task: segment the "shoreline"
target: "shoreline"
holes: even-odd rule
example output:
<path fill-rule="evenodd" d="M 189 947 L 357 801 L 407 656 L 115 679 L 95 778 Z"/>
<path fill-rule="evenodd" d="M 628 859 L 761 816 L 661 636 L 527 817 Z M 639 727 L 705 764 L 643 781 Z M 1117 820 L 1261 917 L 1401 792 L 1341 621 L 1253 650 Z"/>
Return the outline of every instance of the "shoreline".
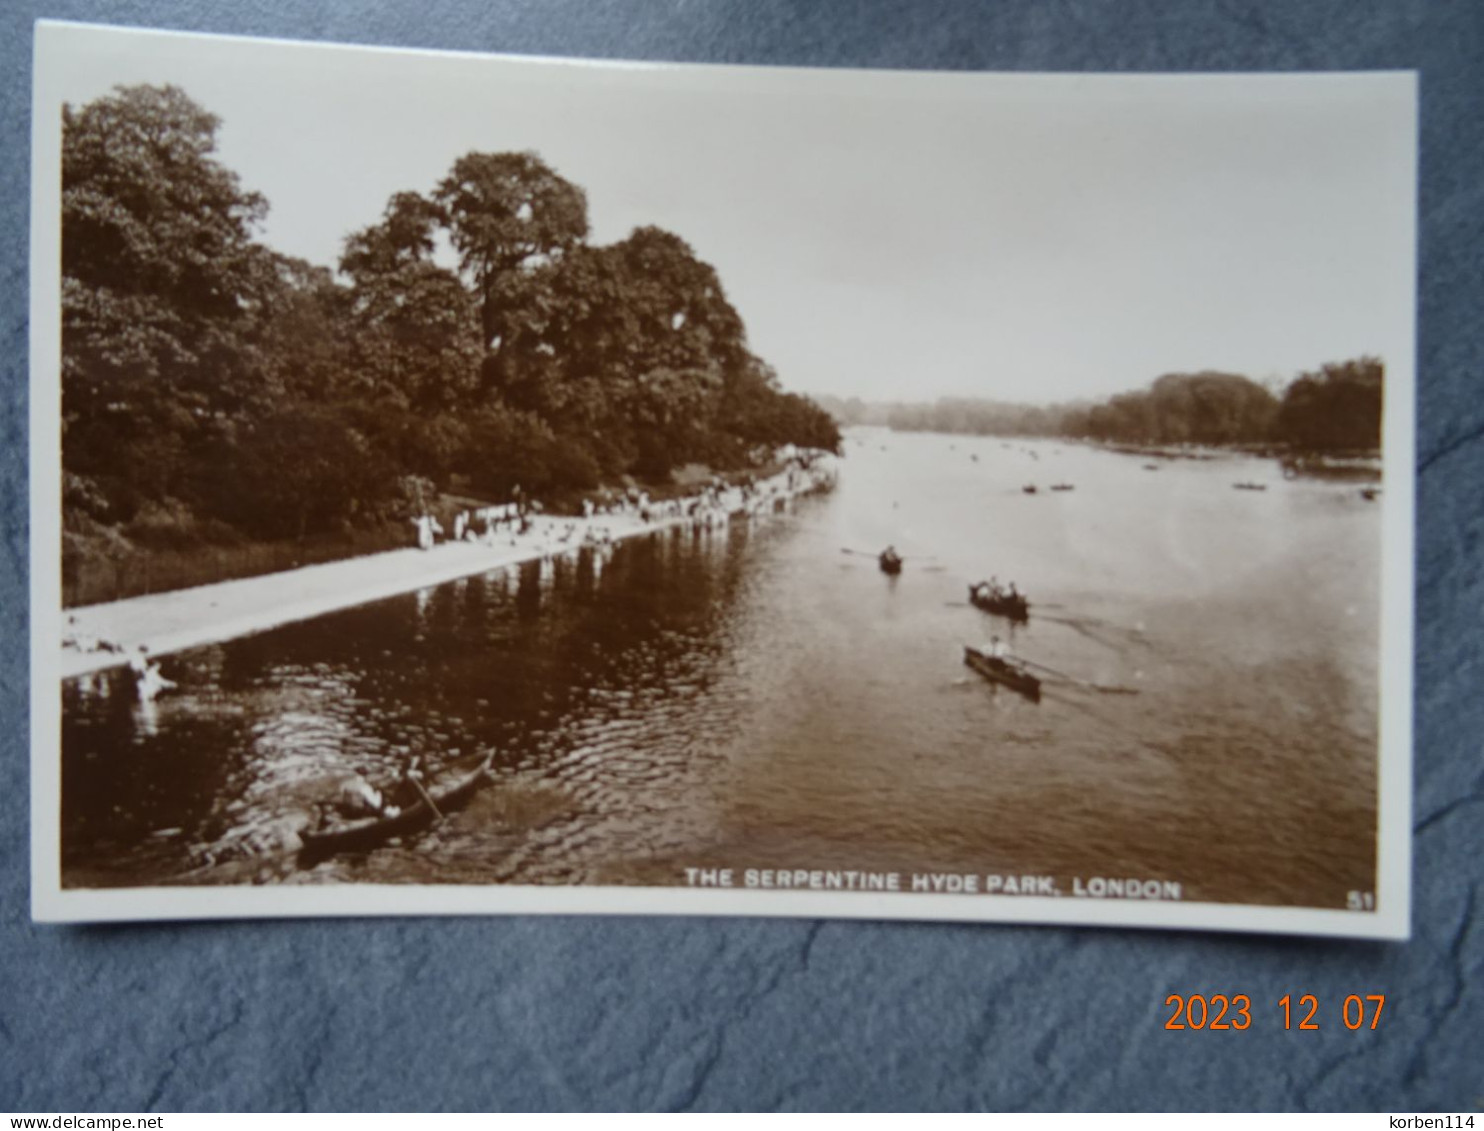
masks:
<path fill-rule="evenodd" d="M 81 648 L 59 640 L 59 676 L 63 680 L 126 665 L 144 646 L 153 658 L 236 638 L 477 574 L 578 553 L 585 547 L 598 552 L 621 541 L 678 527 L 722 527 L 740 513 L 744 519 L 771 514 L 781 505 L 833 483 L 835 460 L 819 458 L 811 467 L 778 473 L 757 483 L 751 499 L 736 487 L 720 492 L 715 502 L 689 515 L 678 504 L 699 501 L 704 495 L 657 504 L 655 509 L 672 511 L 645 522 L 634 512 L 576 517 L 530 515 L 531 530 L 523 535 L 500 534 L 492 540 L 443 541 L 424 551 L 416 546 L 195 587 L 60 610 L 60 629 L 67 637 L 114 646 Z"/>
<path fill-rule="evenodd" d="M 1382 449 L 1298 449 L 1285 444 L 1262 441 L 1241 441 L 1224 444 L 1174 443 L 1168 444 L 1105 440 L 1084 436 L 1047 434 L 937 431 L 930 429 L 898 429 L 885 425 L 842 425 L 843 432 L 869 429 L 904 435 L 933 435 L 963 439 L 970 438 L 991 439 L 1010 444 L 1033 442 L 1044 442 L 1078 446 L 1108 453 L 1171 461 L 1206 462 L 1240 456 L 1271 460 L 1301 468 L 1380 473 L 1384 462 Z"/>

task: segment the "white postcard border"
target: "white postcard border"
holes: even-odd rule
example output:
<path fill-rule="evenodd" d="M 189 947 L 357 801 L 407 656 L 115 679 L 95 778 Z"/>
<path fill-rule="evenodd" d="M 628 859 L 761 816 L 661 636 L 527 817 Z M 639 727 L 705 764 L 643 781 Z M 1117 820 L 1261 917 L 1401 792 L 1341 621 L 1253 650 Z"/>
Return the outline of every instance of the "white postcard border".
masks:
<path fill-rule="evenodd" d="M 504 914 L 696 915 L 962 921 L 1213 930 L 1402 940 L 1410 935 L 1415 445 L 1415 270 L 1396 272 L 1394 301 L 1408 349 L 1387 361 L 1384 437 L 1380 751 L 1378 783 L 1377 911 L 1366 912 L 1228 904 L 913 893 L 894 894 L 630 887 L 353 885 L 65 890 L 61 886 L 60 823 L 61 454 L 60 449 L 60 91 L 53 79 L 74 35 L 169 36 L 215 40 L 223 37 L 45 21 L 37 22 L 33 74 L 30 333 L 31 867 L 33 919 L 43 922 L 71 922 L 343 916 Z M 390 55 L 502 61 L 506 65 L 687 70 L 731 75 L 851 76 L 851 81 L 894 81 L 904 74 L 920 78 L 940 72 L 887 72 L 556 59 L 253 39 L 305 51 L 360 53 L 372 68 Z M 1416 266 L 1417 77 L 1414 71 L 1341 75 L 1213 76 L 1221 79 L 1252 78 L 1264 82 L 1343 81 L 1398 84 L 1394 96 L 1410 100 L 1412 167 L 1396 168 L 1395 196 L 1415 220 L 1394 249 L 1398 265 Z M 945 82 L 1201 82 L 1205 75 L 943 75 Z"/>

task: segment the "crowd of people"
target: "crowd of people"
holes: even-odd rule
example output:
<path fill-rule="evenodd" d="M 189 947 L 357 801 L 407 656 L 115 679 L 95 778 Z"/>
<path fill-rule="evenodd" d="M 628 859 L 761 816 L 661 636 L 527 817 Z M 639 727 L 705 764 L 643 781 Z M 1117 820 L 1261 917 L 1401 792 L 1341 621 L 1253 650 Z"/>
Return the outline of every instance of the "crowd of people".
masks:
<path fill-rule="evenodd" d="M 611 547 L 618 535 L 661 526 L 682 526 L 716 530 L 737 518 L 753 518 L 781 508 L 790 498 L 833 483 L 833 472 L 807 454 L 793 454 L 779 473 L 761 480 L 751 476 L 732 484 L 718 475 L 690 495 L 656 501 L 638 486 L 619 491 L 610 489 L 581 501 L 582 517 L 565 520 L 544 514 L 541 502 L 527 498 L 517 487 L 510 502 L 456 512 L 449 532 L 434 514 L 425 512 L 410 520 L 415 528 L 417 547 L 429 551 L 441 541 L 534 547 L 542 558 L 565 550 Z"/>

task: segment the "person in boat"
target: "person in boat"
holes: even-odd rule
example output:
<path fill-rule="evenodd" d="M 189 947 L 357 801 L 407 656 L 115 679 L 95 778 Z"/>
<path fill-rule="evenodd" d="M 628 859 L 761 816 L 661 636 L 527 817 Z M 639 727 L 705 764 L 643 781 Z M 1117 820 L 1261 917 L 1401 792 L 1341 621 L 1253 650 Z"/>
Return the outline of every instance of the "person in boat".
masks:
<path fill-rule="evenodd" d="M 396 807 L 388 805 L 385 796 L 358 774 L 343 781 L 334 806 L 341 816 L 351 818 L 390 815 L 396 815 Z"/>
<path fill-rule="evenodd" d="M 993 659 L 1005 663 L 1009 658 L 1009 654 L 1004 643 L 998 635 L 993 635 L 986 650 L 987 654 Z"/>
<path fill-rule="evenodd" d="M 1013 580 L 1008 585 L 1008 591 L 1007 596 L 1009 601 L 1013 603 L 1019 603 L 1021 599 L 1020 595 Z"/>
<path fill-rule="evenodd" d="M 972 598 L 976 600 L 998 601 L 1002 596 L 1002 589 L 996 577 L 992 577 L 987 581 L 982 581 L 974 585 L 971 591 Z"/>

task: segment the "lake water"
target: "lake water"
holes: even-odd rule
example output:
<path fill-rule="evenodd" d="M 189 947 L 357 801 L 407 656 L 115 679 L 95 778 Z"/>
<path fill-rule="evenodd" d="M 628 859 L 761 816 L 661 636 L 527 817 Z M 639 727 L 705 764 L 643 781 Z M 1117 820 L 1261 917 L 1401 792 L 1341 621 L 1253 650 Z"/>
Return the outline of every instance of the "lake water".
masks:
<path fill-rule="evenodd" d="M 487 574 L 165 659 L 180 689 L 141 707 L 118 674 L 70 681 L 63 690 L 63 879 L 66 886 L 262 882 L 680 884 L 687 866 L 1049 874 L 1066 890 L 1078 876 L 1175 880 L 1186 899 L 1328 907 L 1375 885 L 1380 509 L 1350 484 L 1283 478 L 1276 463 L 1251 458 L 1161 462 L 1056 443 L 857 430 L 849 435 L 838 488 L 771 518 L 711 533 L 670 531 L 624 543 L 611 555 Z M 437 777 L 493 749 L 495 782 L 437 828 L 378 849 L 301 868 L 286 846 L 344 775 L 389 782 L 416 753 Z M 1010 637 L 1015 652 L 1069 678 L 1047 677 L 1038 705 L 964 667 L 963 648 L 995 633 Z M 965 604 L 966 584 L 992 574 L 1016 581 L 1033 602 L 1031 623 L 1016 629 Z M 870 555 L 890 542 L 907 558 L 902 575 L 888 579 Z"/>

